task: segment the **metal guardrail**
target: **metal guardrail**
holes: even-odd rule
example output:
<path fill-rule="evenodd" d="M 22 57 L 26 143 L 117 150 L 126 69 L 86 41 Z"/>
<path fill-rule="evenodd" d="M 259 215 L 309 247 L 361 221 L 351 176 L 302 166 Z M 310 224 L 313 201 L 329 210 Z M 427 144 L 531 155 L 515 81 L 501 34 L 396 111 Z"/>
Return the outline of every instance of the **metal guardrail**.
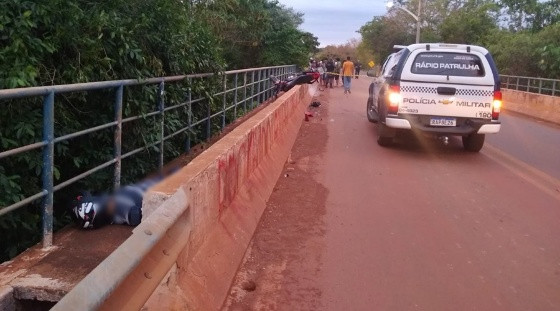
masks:
<path fill-rule="evenodd" d="M 500 75 L 502 88 L 522 91 L 535 93 L 554 96 L 560 96 L 560 80 L 540 78 L 519 76 Z"/>
<path fill-rule="evenodd" d="M 110 166 L 114 166 L 114 188 L 120 187 L 121 171 L 121 161 L 151 147 L 159 145 L 159 167 L 162 168 L 164 163 L 164 141 L 181 133 L 190 131 L 193 127 L 205 123 L 207 141 L 211 136 L 211 122 L 213 118 L 222 117 L 221 130 L 226 126 L 226 113 L 233 108 L 236 118 L 238 106 L 242 105 L 245 112 L 255 107 L 254 102 L 264 102 L 272 96 L 273 87 L 268 76 L 272 75 L 283 78 L 296 71 L 295 65 L 286 65 L 229 71 L 219 74 L 223 84 L 223 90 L 210 96 L 222 96 L 222 110 L 212 113 L 210 102 L 200 109 L 206 109 L 206 117 L 199 120 L 192 120 L 192 105 L 203 101 L 206 97 L 192 98 L 191 86 L 194 79 L 200 79 L 216 76 L 211 73 L 174 76 L 139 80 L 121 80 L 61 85 L 0 90 L 0 100 L 36 97 L 43 97 L 43 141 L 0 152 L 0 159 L 36 149 L 42 148 L 42 190 L 9 206 L 0 208 L 0 216 L 17 209 L 38 199 L 42 199 L 43 248 L 52 246 L 53 230 L 53 193 L 94 173 Z M 115 121 L 58 137 L 54 136 L 54 111 L 56 95 L 65 93 L 97 91 L 100 90 L 114 90 Z M 57 143 L 101 130 L 114 127 L 114 157 L 110 160 L 56 185 L 53 180 L 54 160 L 54 147 Z M 151 116 L 160 116 L 159 140 L 142 147 L 129 151 L 123 154 L 121 148 L 122 124 Z M 157 85 L 157 109 L 147 114 L 128 117 L 123 119 L 123 92 L 127 86 Z M 189 113 L 184 127 L 172 133 L 164 133 L 165 112 L 187 106 Z M 186 101 L 166 107 L 164 92 L 166 84 L 186 82 L 187 88 Z M 228 94 L 233 94 L 234 102 L 228 102 Z M 190 133 L 185 148 L 190 150 Z"/>

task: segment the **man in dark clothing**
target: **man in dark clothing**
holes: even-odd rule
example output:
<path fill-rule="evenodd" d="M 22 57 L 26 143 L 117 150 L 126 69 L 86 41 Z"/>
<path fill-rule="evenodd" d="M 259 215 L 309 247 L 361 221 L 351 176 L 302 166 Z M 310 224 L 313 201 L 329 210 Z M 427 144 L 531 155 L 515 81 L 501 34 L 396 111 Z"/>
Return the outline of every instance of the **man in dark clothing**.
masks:
<path fill-rule="evenodd" d="M 328 87 L 330 84 L 330 88 L 333 88 L 333 82 L 335 70 L 335 63 L 333 59 L 331 58 L 329 58 L 326 63 L 326 68 L 327 74 L 326 72 L 327 78 L 325 83 L 326 84 L 324 85 Z"/>
<path fill-rule="evenodd" d="M 356 76 L 355 76 L 357 80 L 359 78 L 359 74 L 361 69 L 361 63 L 359 62 L 357 62 L 355 66 L 355 72 Z"/>

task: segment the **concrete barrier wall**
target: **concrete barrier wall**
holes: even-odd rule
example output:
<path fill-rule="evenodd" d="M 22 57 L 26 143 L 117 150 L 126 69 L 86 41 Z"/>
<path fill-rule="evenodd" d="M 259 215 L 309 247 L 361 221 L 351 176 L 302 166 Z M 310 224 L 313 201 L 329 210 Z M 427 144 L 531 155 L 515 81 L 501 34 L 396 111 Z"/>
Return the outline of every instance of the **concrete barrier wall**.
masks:
<path fill-rule="evenodd" d="M 97 308 L 107 310 L 133 310 L 143 308 L 149 310 L 215 310 L 220 308 L 222 304 L 252 236 L 297 135 L 306 108 L 311 98 L 307 85 L 293 89 L 240 125 L 179 171 L 151 189 L 144 202 L 145 219 L 134 231 L 132 236 L 81 282 L 55 306 L 54 310 L 88 310 Z"/>
<path fill-rule="evenodd" d="M 560 124 L 560 97 L 513 90 L 503 89 L 502 91 L 503 95 L 504 109 L 520 113 L 554 123 Z"/>

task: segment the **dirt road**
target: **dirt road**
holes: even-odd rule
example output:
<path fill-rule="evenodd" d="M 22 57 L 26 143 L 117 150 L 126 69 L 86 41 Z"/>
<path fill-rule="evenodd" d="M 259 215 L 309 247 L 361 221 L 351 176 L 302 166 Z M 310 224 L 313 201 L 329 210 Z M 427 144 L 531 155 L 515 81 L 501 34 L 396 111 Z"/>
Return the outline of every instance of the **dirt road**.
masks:
<path fill-rule="evenodd" d="M 543 155 L 532 157 L 541 164 L 536 168 L 517 155 L 511 127 L 502 128 L 510 142 L 500 141 L 496 135 L 480 154 L 464 153 L 459 140 L 452 139 L 449 146 L 443 146 L 438 141 L 423 137 L 404 136 L 395 147 L 383 148 L 376 144 L 376 126 L 368 122 L 365 116 L 368 79 L 354 80 L 352 94 L 344 96 L 342 88 L 324 90 L 317 98 L 323 105 L 312 110 L 316 115 L 303 125 L 293 150 L 291 163 L 286 164 L 284 176 L 280 178 L 225 304 L 224 310 L 560 310 L 560 182 L 541 170 L 555 166 Z M 553 134 L 560 135 L 560 130 L 551 128 Z M 555 162 L 559 155 L 550 159 Z"/>

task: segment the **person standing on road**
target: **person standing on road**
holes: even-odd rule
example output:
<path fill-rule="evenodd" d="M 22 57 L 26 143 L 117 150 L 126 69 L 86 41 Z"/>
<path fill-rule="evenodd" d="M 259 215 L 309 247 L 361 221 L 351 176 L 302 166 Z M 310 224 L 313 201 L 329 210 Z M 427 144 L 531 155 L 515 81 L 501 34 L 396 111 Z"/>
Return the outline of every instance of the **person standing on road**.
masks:
<path fill-rule="evenodd" d="M 325 70 L 324 65 L 322 61 L 318 61 L 320 62 L 317 65 L 317 72 L 320 74 L 319 83 L 321 86 L 324 82 L 324 76 Z"/>
<path fill-rule="evenodd" d="M 334 76 L 336 83 L 337 88 L 339 85 L 340 76 L 341 66 L 340 58 L 336 58 Z"/>
<path fill-rule="evenodd" d="M 358 61 L 355 65 L 355 71 L 356 79 L 360 78 L 359 77 L 359 75 L 361 68 L 361 63 L 359 62 Z"/>
<path fill-rule="evenodd" d="M 326 85 L 324 86 L 328 87 L 330 84 L 330 88 L 333 88 L 333 82 L 335 70 L 335 63 L 333 59 L 331 58 L 330 57 L 326 63 L 326 72 L 327 70 L 326 77 L 327 75 Z"/>
<path fill-rule="evenodd" d="M 354 64 L 351 60 L 351 56 L 348 56 L 346 61 L 343 63 L 342 68 L 342 75 L 344 87 L 344 94 L 351 93 L 350 89 L 351 85 L 351 80 L 355 70 L 354 65 Z"/>

